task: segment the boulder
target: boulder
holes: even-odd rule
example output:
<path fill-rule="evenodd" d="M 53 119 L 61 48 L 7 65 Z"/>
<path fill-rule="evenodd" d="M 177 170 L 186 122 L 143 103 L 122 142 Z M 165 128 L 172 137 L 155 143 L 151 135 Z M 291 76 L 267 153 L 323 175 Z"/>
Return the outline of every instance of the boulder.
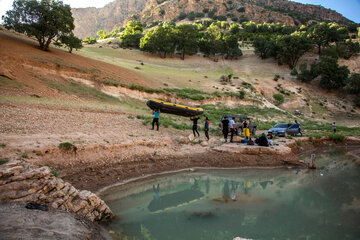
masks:
<path fill-rule="evenodd" d="M 47 204 L 53 208 L 58 208 L 62 210 L 73 212 L 91 221 L 98 221 L 112 218 L 113 214 L 107 205 L 96 195 L 89 191 L 79 191 L 69 183 L 63 181 L 62 179 L 52 176 L 50 168 L 46 167 L 37 168 L 29 165 L 27 163 L 18 161 L 12 161 L 1 166 L 0 171 L 1 180 L 0 183 L 0 200 L 23 202 L 31 202 L 35 204 Z"/>

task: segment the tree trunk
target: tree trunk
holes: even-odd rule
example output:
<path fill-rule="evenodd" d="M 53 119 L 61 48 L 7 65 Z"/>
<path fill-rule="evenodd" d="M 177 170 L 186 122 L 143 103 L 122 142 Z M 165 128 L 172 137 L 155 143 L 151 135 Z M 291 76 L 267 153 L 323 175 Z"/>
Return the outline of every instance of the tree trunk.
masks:
<path fill-rule="evenodd" d="M 71 47 L 69 47 L 69 53 L 72 53 L 73 48 Z"/>

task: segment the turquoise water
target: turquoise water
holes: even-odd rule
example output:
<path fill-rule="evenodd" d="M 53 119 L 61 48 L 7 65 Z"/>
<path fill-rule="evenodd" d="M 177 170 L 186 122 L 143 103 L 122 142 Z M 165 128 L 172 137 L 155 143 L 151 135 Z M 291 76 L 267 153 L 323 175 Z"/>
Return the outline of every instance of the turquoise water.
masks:
<path fill-rule="evenodd" d="M 118 217 L 113 221 L 105 226 L 117 239 L 190 240 L 232 239 L 237 236 L 250 239 L 299 239 L 303 240 L 360 239 L 360 168 L 352 157 L 348 155 L 342 150 L 328 150 L 317 154 L 318 169 L 314 170 L 281 169 L 267 170 L 221 170 L 189 172 L 157 177 L 111 188 L 100 195 Z M 311 154 L 305 154 L 302 158 L 307 162 Z"/>

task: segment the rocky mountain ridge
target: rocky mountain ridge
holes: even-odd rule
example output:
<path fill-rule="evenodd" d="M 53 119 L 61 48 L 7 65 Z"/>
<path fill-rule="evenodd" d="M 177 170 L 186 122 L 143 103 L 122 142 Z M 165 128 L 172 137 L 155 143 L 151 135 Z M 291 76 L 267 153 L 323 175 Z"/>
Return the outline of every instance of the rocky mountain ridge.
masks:
<path fill-rule="evenodd" d="M 96 37 L 96 32 L 100 30 L 110 31 L 117 27 L 122 26 L 130 19 L 135 19 L 143 22 L 149 24 L 155 21 L 168 21 L 176 19 L 182 13 L 204 13 L 204 17 L 208 17 L 208 12 L 212 11 L 215 16 L 222 16 L 227 18 L 227 21 L 246 19 L 259 23 L 268 22 L 280 23 L 293 26 L 295 25 L 308 24 L 314 21 L 332 21 L 346 24 L 352 22 L 340 14 L 332 10 L 319 6 L 297 3 L 286 0 L 239 0 L 235 1 L 229 0 L 215 0 L 211 1 L 205 0 L 115 0 L 102 8 L 73 8 L 72 12 L 75 19 L 75 35 L 81 38 L 88 36 Z"/>

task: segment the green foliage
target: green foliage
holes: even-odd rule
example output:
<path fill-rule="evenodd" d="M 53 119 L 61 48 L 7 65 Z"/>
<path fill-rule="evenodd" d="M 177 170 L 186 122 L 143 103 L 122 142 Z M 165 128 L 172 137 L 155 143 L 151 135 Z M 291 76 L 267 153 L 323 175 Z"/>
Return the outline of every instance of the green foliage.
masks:
<path fill-rule="evenodd" d="M 2 165 L 8 162 L 7 160 L 1 159 L 0 160 L 0 165 Z"/>
<path fill-rule="evenodd" d="M 307 64 L 305 63 L 301 64 L 299 69 L 299 73 L 297 75 L 297 79 L 303 82 L 309 83 L 321 74 L 320 69 L 320 65 L 314 62 L 310 65 L 310 69 L 308 71 L 307 66 Z"/>
<path fill-rule="evenodd" d="M 256 37 L 253 42 L 253 45 L 255 49 L 255 54 L 259 56 L 263 59 L 270 57 L 275 56 L 276 48 L 275 42 L 272 40 L 268 39 L 264 37 Z"/>
<path fill-rule="evenodd" d="M 322 50 L 321 55 L 322 56 L 326 56 L 334 58 L 341 58 L 348 59 L 352 57 L 354 55 L 359 53 L 360 51 L 360 44 L 357 42 L 347 41 L 347 42 L 336 44 L 338 45 L 331 46 L 326 48 Z"/>
<path fill-rule="evenodd" d="M 345 141 L 346 137 L 344 135 L 338 134 L 331 134 L 330 136 L 329 134 L 329 139 L 335 143 L 337 144 L 342 143 Z"/>
<path fill-rule="evenodd" d="M 245 97 L 245 91 L 244 90 L 240 90 L 239 93 L 239 97 L 240 99 L 244 99 Z"/>
<path fill-rule="evenodd" d="M 21 155 L 21 158 L 28 158 L 28 154 L 29 153 L 25 152 Z"/>
<path fill-rule="evenodd" d="M 181 51 L 181 59 L 184 60 L 185 58 L 185 54 L 189 54 L 191 55 L 197 52 L 198 47 L 199 35 L 198 31 L 196 26 L 192 24 L 181 24 L 176 26 L 175 31 L 176 45 L 177 51 Z"/>
<path fill-rule="evenodd" d="M 4 143 L 0 143 L 0 147 L 4 148 L 5 146 L 6 148 L 6 144 Z"/>
<path fill-rule="evenodd" d="M 54 167 L 49 168 L 51 169 L 51 173 L 54 177 L 58 177 L 59 175 L 59 174 L 56 168 Z"/>
<path fill-rule="evenodd" d="M 29 36 L 33 36 L 38 40 L 40 49 L 47 51 L 51 42 L 53 39 L 62 35 L 70 34 L 74 28 L 74 19 L 72 16 L 70 5 L 64 5 L 62 1 L 52 0 L 44 0 L 40 1 L 34 0 L 29 1 L 19 0 L 15 0 L 13 3 L 13 9 L 6 12 L 6 15 L 3 17 L 4 25 L 7 29 L 13 29 L 18 32 L 27 34 Z"/>
<path fill-rule="evenodd" d="M 180 21 L 186 18 L 187 16 L 187 14 L 183 12 L 181 12 L 177 18 L 179 19 L 177 20 L 181 20 Z"/>
<path fill-rule="evenodd" d="M 67 142 L 63 142 L 59 144 L 58 147 L 59 149 L 68 150 L 76 149 L 77 147 L 71 143 Z"/>
<path fill-rule="evenodd" d="M 154 29 L 148 31 L 144 37 L 140 39 L 140 50 L 150 52 L 155 54 L 159 54 L 161 58 L 162 57 L 165 58 L 167 54 L 172 54 L 174 51 L 176 46 L 176 42 L 175 29 L 172 25 L 168 24 L 163 25 L 165 26 L 158 26 Z"/>
<path fill-rule="evenodd" d="M 239 13 L 245 12 L 245 7 L 240 7 L 236 9 Z"/>
<path fill-rule="evenodd" d="M 280 80 L 280 75 L 279 74 L 275 74 L 274 78 L 273 79 L 274 81 L 278 81 L 279 78 Z"/>
<path fill-rule="evenodd" d="M 97 32 L 97 36 L 99 36 L 99 39 L 104 39 L 108 37 L 108 35 L 105 30 L 100 30 Z"/>
<path fill-rule="evenodd" d="M 164 91 L 160 89 L 156 89 L 148 88 L 138 85 L 134 84 L 133 83 L 130 87 L 131 90 L 135 90 L 142 91 L 149 93 L 163 93 Z"/>
<path fill-rule="evenodd" d="M 336 43 L 344 41 L 348 35 L 348 30 L 344 27 L 342 27 L 335 23 L 326 23 L 322 22 L 312 26 L 308 31 L 308 36 L 318 47 L 319 55 L 321 52 L 322 48 L 327 47 L 331 44 L 330 43 L 336 42 Z"/>
<path fill-rule="evenodd" d="M 69 54 L 70 52 L 71 54 L 73 49 L 79 49 L 83 47 L 81 39 L 78 38 L 72 33 L 68 35 L 62 35 L 60 38 L 61 43 L 65 45 L 69 50 Z"/>
<path fill-rule="evenodd" d="M 351 75 L 346 82 L 346 86 L 345 89 L 348 93 L 358 95 L 360 94 L 360 74 L 356 73 L 352 73 Z"/>
<path fill-rule="evenodd" d="M 96 38 L 93 38 L 88 36 L 82 41 L 85 43 L 91 44 L 95 44 L 96 42 Z"/>
<path fill-rule="evenodd" d="M 348 76 L 350 72 L 347 66 L 342 66 L 340 67 L 337 62 L 337 59 L 329 57 L 323 57 L 320 64 L 321 77 L 320 86 L 321 87 L 325 89 L 331 90 L 332 89 L 339 89 L 345 86 Z"/>
<path fill-rule="evenodd" d="M 282 104 L 284 101 L 284 96 L 281 94 L 273 94 L 273 98 L 276 100 L 278 105 Z"/>
<path fill-rule="evenodd" d="M 142 23 L 138 21 L 129 21 L 127 24 L 125 29 L 123 33 L 119 36 L 121 46 L 128 47 L 139 47 L 140 41 L 143 35 L 143 30 Z"/>
<path fill-rule="evenodd" d="M 265 35 L 271 34 L 284 35 L 289 35 L 295 31 L 295 28 L 290 26 L 283 25 L 278 23 L 270 23 L 257 24 L 253 22 L 245 21 L 246 22 L 241 21 L 243 29 L 244 29 L 245 33 L 255 33 Z"/>
<path fill-rule="evenodd" d="M 161 16 L 165 15 L 165 10 L 163 9 L 158 9 L 158 12 Z"/>
<path fill-rule="evenodd" d="M 296 68 L 292 68 L 294 69 L 290 72 L 290 75 L 295 76 L 299 75 L 298 74 L 298 72 Z"/>
<path fill-rule="evenodd" d="M 313 47 L 311 43 L 307 38 L 299 36 L 291 35 L 285 35 L 280 37 L 279 37 L 276 42 L 277 48 L 278 46 L 277 57 L 279 63 L 286 64 L 291 68 L 289 69 L 293 69 L 296 65 L 301 56 L 302 56 Z"/>

